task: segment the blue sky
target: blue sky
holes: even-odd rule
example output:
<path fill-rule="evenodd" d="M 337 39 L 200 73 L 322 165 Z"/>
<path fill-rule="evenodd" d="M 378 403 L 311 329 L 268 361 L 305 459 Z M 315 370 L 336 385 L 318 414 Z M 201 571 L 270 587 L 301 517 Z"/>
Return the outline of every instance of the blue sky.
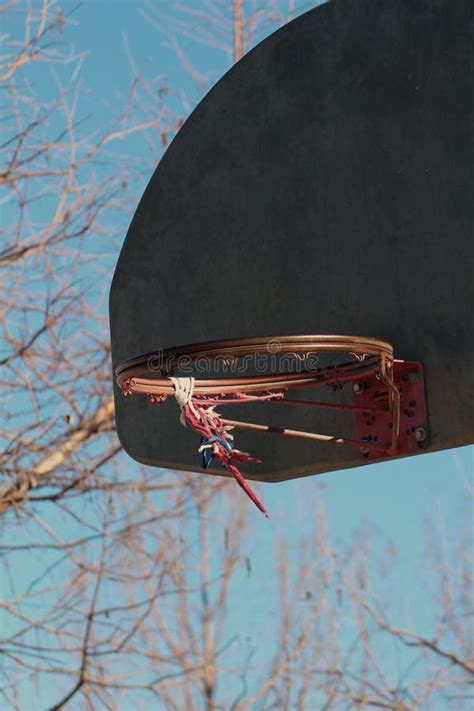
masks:
<path fill-rule="evenodd" d="M 392 543 L 398 552 L 395 558 L 398 606 L 395 612 L 400 622 L 425 621 L 428 626 L 432 611 L 423 588 L 424 571 L 420 564 L 427 550 L 427 519 L 435 520 L 448 546 L 450 534 L 472 510 L 466 510 L 467 489 L 474 485 L 474 447 L 467 447 L 431 454 L 272 485 L 260 486 L 260 492 L 272 519 L 267 521 L 255 510 L 254 543 L 250 545 L 253 568 L 261 573 L 249 582 L 243 575 L 236 592 L 246 594 L 233 613 L 237 627 L 245 617 L 250 632 L 257 620 L 263 633 L 268 617 L 276 613 L 266 597 L 261 596 L 262 580 L 270 572 L 269 562 L 276 540 L 284 540 L 290 545 L 296 545 L 301 530 L 311 530 L 315 503 L 321 498 L 325 503 L 331 540 L 345 548 L 361 526 L 368 525 L 381 545 Z M 85 52 L 81 68 L 81 113 L 89 116 L 87 124 L 91 131 L 99 131 L 127 93 L 133 74 L 127 54 L 131 55 L 139 70 L 150 76 L 159 74 L 172 89 L 171 100 L 176 111 L 185 117 L 187 108 L 176 88 L 185 90 L 191 104 L 199 100 L 199 93 L 180 65 L 164 34 L 146 22 L 141 12 L 146 3 L 118 0 L 88 0 L 74 13 L 68 33 L 79 53 Z M 231 62 L 223 53 L 197 44 L 188 39 L 182 43 L 189 55 L 208 76 L 210 85 L 226 71 Z M 144 156 L 149 161 L 143 141 L 137 137 L 127 143 L 126 150 L 139 164 Z M 35 70 L 38 92 L 46 98 L 51 77 L 41 67 Z M 142 170 L 136 184 L 137 200 L 153 170 L 153 160 Z M 105 276 L 118 255 L 121 239 L 118 233 L 116 255 L 108 253 L 104 268 Z M 108 285 L 106 278 L 102 285 L 101 311 L 106 314 Z M 77 3 L 63 2 L 63 9 L 72 8 Z M 124 221 L 117 230 L 125 235 L 126 225 Z M 131 472 L 136 465 L 124 456 Z M 307 9 L 308 3 L 297 2 L 296 7 Z M 66 69 L 57 68 L 58 74 L 67 76 Z M 244 495 L 236 488 L 236 496 Z"/>

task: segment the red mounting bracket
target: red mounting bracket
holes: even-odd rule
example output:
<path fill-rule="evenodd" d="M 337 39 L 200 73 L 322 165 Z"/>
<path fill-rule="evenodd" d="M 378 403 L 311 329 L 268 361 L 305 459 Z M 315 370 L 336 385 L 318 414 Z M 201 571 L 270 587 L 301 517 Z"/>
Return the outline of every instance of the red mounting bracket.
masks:
<path fill-rule="evenodd" d="M 429 443 L 428 421 L 426 407 L 423 368 L 421 363 L 395 360 L 393 366 L 393 379 L 400 394 L 400 425 L 397 450 L 395 456 L 411 455 L 426 449 Z M 373 374 L 353 384 L 353 404 L 358 407 L 355 417 L 356 438 L 364 442 L 373 443 L 390 448 L 393 424 L 389 409 L 389 389 Z M 368 460 L 388 458 L 394 455 L 373 449 L 362 450 L 362 456 Z M 367 412 L 359 410 L 360 407 L 367 407 Z"/>

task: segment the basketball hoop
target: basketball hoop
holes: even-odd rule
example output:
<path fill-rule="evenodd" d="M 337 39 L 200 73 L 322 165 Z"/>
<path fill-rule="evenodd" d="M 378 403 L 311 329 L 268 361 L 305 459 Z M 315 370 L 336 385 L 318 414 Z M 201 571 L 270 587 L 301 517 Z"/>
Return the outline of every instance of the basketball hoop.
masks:
<path fill-rule="evenodd" d="M 206 469 L 215 458 L 229 471 L 261 511 L 268 517 L 266 510 L 250 488 L 234 462 L 260 462 L 253 457 L 234 448 L 231 430 L 238 429 L 317 441 L 359 450 L 361 457 L 379 459 L 412 453 L 414 447 L 425 446 L 426 437 L 414 427 L 412 432 L 405 428 L 402 439 L 400 433 L 402 418 L 412 416 L 408 409 L 401 410 L 404 379 L 407 388 L 417 388 L 416 398 L 411 391 L 410 407 L 419 415 L 425 409 L 422 368 L 420 364 L 394 360 L 393 346 L 387 342 L 374 338 L 336 335 L 304 335 L 267 338 L 251 338 L 209 342 L 167 349 L 138 356 L 122 362 L 116 369 L 117 384 L 127 398 L 135 394 L 147 396 L 151 404 L 161 403 L 170 397 L 176 399 L 181 411 L 181 421 L 184 426 L 188 425 L 201 435 L 200 451 L 203 457 L 202 465 Z M 270 402 L 276 405 L 339 410 L 352 414 L 359 437 L 353 438 L 288 429 L 224 418 L 215 410 L 236 404 Z M 192 367 L 204 361 L 235 367 L 241 359 L 257 356 L 265 356 L 271 361 L 271 356 L 293 356 L 302 364 L 298 372 L 274 372 L 267 375 L 249 375 L 237 378 L 199 379 L 175 376 L 182 366 Z M 331 386 L 336 393 L 348 385 L 352 384 L 352 404 L 288 398 L 287 394 L 297 390 Z M 322 367 L 307 367 L 310 355 L 347 353 L 347 360 Z M 416 378 L 408 377 L 410 373 L 416 374 Z M 371 434 L 364 432 L 369 426 Z"/>

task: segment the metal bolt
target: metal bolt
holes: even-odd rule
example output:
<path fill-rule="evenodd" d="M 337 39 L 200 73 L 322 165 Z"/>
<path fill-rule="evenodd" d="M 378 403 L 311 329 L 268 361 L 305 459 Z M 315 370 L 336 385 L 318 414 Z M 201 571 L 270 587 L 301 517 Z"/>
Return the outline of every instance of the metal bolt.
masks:
<path fill-rule="evenodd" d="M 417 442 L 422 442 L 426 440 L 427 434 L 426 430 L 422 427 L 419 427 L 415 429 L 414 435 Z"/>
<path fill-rule="evenodd" d="M 414 371 L 412 371 L 408 373 L 408 380 L 410 383 L 414 383 L 418 381 L 418 373 Z"/>
<path fill-rule="evenodd" d="M 363 383 L 357 382 L 356 381 L 353 385 L 353 392 L 357 395 L 358 395 L 362 394 L 365 388 L 364 387 Z"/>

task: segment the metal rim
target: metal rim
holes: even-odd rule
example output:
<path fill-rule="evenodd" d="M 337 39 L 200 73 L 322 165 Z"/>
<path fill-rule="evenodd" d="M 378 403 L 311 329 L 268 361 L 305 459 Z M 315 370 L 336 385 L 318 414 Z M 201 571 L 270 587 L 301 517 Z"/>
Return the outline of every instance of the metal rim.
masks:
<path fill-rule="evenodd" d="M 270 355 L 274 352 L 278 354 L 329 352 L 347 352 L 355 355 L 356 359 L 371 356 L 389 362 L 393 362 L 393 348 L 391 344 L 383 340 L 370 337 L 339 335 L 296 335 L 292 336 L 279 336 L 210 341 L 153 351 L 126 359 L 116 367 L 116 378 L 119 385 L 126 379 L 152 373 L 160 374 L 159 362 L 164 360 L 172 364 L 174 359 L 187 357 L 191 363 L 202 357 L 214 359 L 236 358 L 248 355 L 263 353 Z M 156 376 L 146 380 L 157 380 Z"/>

